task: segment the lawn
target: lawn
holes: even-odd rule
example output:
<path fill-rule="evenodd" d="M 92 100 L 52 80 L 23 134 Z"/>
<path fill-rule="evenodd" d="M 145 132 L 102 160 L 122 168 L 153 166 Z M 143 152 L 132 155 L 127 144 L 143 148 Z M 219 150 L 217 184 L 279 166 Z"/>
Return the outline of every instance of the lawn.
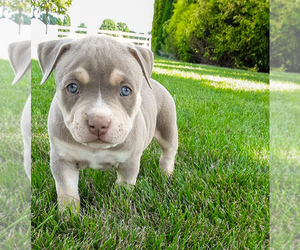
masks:
<path fill-rule="evenodd" d="M 300 74 L 277 72 L 271 72 L 270 116 L 270 191 L 270 228 L 271 238 L 270 245 L 275 249 L 300 249 L 300 201 L 299 197 L 300 183 L 300 132 L 299 128 L 300 120 L 300 107 L 299 103 L 300 89 Z"/>
<path fill-rule="evenodd" d="M 21 115 L 25 102 L 30 92 L 30 75 L 27 73 L 20 82 L 15 85 L 11 85 L 12 81 L 14 77 L 14 73 L 8 61 L 4 60 L 0 60 L 0 84 L 1 88 L 0 99 L 0 184 L 0 249 L 26 249 L 30 248 L 30 184 L 23 167 L 23 145 L 20 127 Z"/>
<path fill-rule="evenodd" d="M 101 172 L 89 169 L 80 172 L 79 189 L 81 200 L 81 212 L 79 216 L 69 215 L 61 216 L 57 211 L 55 184 L 49 168 L 49 146 L 46 123 L 49 107 L 55 91 L 54 75 L 43 85 L 38 84 L 42 77 L 37 61 L 32 61 L 32 198 L 31 202 L 32 220 L 32 249 L 264 249 L 269 247 L 269 85 L 269 74 L 183 63 L 156 57 L 152 78 L 162 83 L 174 97 L 177 109 L 179 136 L 179 146 L 174 175 L 171 181 L 162 176 L 158 170 L 160 150 L 154 141 L 145 152 L 141 161 L 141 170 L 134 190 L 130 192 L 116 186 L 116 172 L 112 171 Z"/>

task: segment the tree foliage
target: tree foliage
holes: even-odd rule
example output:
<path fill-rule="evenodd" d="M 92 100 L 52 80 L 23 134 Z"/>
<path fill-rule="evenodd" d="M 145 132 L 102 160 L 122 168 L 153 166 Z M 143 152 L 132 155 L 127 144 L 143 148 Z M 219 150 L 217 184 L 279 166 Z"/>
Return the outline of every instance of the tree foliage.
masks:
<path fill-rule="evenodd" d="M 18 32 L 20 35 L 21 31 L 21 24 L 30 24 L 30 20 L 28 20 L 28 16 L 23 13 L 25 12 L 30 13 L 30 8 L 31 8 L 30 4 L 30 0 L 14 0 L 6 1 L 1 0 L 0 2 L 0 6 L 2 6 L 3 10 L 2 15 L 4 18 L 4 13 L 7 9 L 9 13 L 10 12 L 17 12 L 17 14 L 13 14 L 10 19 L 17 23 L 19 26 L 19 30 Z"/>
<path fill-rule="evenodd" d="M 155 52 L 156 51 L 164 49 L 163 31 L 163 27 L 164 23 L 170 19 L 172 15 L 174 7 L 174 3 L 178 2 L 176 1 L 178 0 L 155 0 L 154 7 L 154 12 L 152 28 L 152 48 Z"/>
<path fill-rule="evenodd" d="M 62 20 L 59 18 L 58 17 L 57 23 L 58 25 L 63 26 L 71 26 L 71 20 L 69 15 L 67 15 L 69 14 L 65 15 L 63 20 Z"/>
<path fill-rule="evenodd" d="M 46 18 L 46 14 L 44 12 L 43 15 L 42 13 L 38 19 L 42 21 L 45 25 L 46 24 L 54 25 L 58 23 L 58 18 L 49 13 L 48 16 L 48 18 Z"/>
<path fill-rule="evenodd" d="M 179 0 L 174 4 L 174 8 L 170 19 L 163 22 L 161 36 L 158 28 L 153 24 L 152 34 L 153 38 L 152 49 L 156 51 L 161 48 L 166 52 L 172 53 L 180 60 L 185 61 L 218 65 L 237 68 L 254 68 L 261 71 L 268 71 L 269 67 L 269 0 Z"/>
<path fill-rule="evenodd" d="M 49 13 L 64 14 L 66 14 L 68 9 L 71 5 L 72 4 L 72 0 L 31 0 L 31 5 L 34 9 L 39 11 L 40 12 L 45 14 L 46 33 L 47 35 L 47 29 L 49 21 Z"/>
<path fill-rule="evenodd" d="M 105 19 L 100 27 L 100 30 L 110 30 L 115 31 L 130 32 L 130 31 L 126 23 L 122 22 L 118 22 L 117 25 L 113 20 L 109 19 Z M 117 35 L 112 35 L 115 36 L 119 36 Z"/>
<path fill-rule="evenodd" d="M 126 23 L 122 22 L 118 22 L 117 25 L 117 27 L 119 31 L 128 32 L 130 31 Z"/>
<path fill-rule="evenodd" d="M 105 19 L 100 27 L 100 30 L 109 30 L 116 31 L 118 30 L 118 26 L 117 25 L 113 20 L 109 19 Z"/>
<path fill-rule="evenodd" d="M 31 24 L 31 20 L 30 16 L 27 15 L 23 13 L 21 15 L 21 19 L 19 14 L 14 14 L 8 19 L 10 19 L 16 23 L 19 24 L 20 21 L 20 24 L 30 25 Z"/>

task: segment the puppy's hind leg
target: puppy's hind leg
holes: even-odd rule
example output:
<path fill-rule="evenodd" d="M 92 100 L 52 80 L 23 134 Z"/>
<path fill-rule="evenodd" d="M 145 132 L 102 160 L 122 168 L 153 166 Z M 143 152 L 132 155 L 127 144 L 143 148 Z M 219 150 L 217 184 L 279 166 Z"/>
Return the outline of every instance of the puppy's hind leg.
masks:
<path fill-rule="evenodd" d="M 164 125 L 166 126 L 157 126 L 154 137 L 160 146 L 162 150 L 162 154 L 160 158 L 159 165 L 159 167 L 162 173 L 167 175 L 168 176 L 172 175 L 174 168 L 175 157 L 177 152 L 178 144 L 178 134 L 176 122 L 174 123 L 170 122 L 172 123 L 166 124 Z"/>

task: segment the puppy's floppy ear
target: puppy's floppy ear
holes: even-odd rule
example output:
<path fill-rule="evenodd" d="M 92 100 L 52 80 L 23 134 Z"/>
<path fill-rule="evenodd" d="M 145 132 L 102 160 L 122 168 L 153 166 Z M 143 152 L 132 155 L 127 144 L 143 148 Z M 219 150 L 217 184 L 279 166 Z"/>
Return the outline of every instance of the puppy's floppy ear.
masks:
<path fill-rule="evenodd" d="M 11 43 L 8 48 L 8 54 L 10 62 L 15 74 L 15 76 L 12 83 L 13 84 L 17 83 L 25 74 L 30 68 L 31 66 L 31 41 L 29 40 L 27 41 L 26 41 Z"/>
<path fill-rule="evenodd" d="M 67 50 L 70 48 L 70 42 L 73 40 L 69 39 L 62 39 L 58 40 L 55 40 L 51 41 L 43 42 L 38 45 L 38 57 L 39 63 L 43 73 L 43 77 L 41 81 L 42 85 L 48 78 L 51 74 L 54 68 L 56 63 L 61 55 Z"/>
<path fill-rule="evenodd" d="M 129 44 L 128 45 L 128 49 L 129 51 L 139 63 L 142 69 L 143 73 L 150 88 L 152 89 L 152 87 L 150 83 L 151 73 L 152 73 L 154 61 L 153 56 L 153 52 L 150 50 L 146 48 L 140 46 L 136 46 Z"/>

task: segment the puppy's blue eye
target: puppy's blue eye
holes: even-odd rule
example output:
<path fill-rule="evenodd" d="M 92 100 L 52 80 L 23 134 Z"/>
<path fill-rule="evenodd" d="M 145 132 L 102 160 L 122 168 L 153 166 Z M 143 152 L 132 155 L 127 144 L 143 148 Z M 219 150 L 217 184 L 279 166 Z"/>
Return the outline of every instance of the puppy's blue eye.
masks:
<path fill-rule="evenodd" d="M 73 84 L 70 84 L 67 86 L 67 90 L 71 93 L 73 94 L 77 94 L 78 92 L 78 88 L 77 84 L 71 83 Z"/>
<path fill-rule="evenodd" d="M 132 91 L 129 87 L 123 86 L 121 90 L 121 96 L 127 96 L 131 95 Z"/>

